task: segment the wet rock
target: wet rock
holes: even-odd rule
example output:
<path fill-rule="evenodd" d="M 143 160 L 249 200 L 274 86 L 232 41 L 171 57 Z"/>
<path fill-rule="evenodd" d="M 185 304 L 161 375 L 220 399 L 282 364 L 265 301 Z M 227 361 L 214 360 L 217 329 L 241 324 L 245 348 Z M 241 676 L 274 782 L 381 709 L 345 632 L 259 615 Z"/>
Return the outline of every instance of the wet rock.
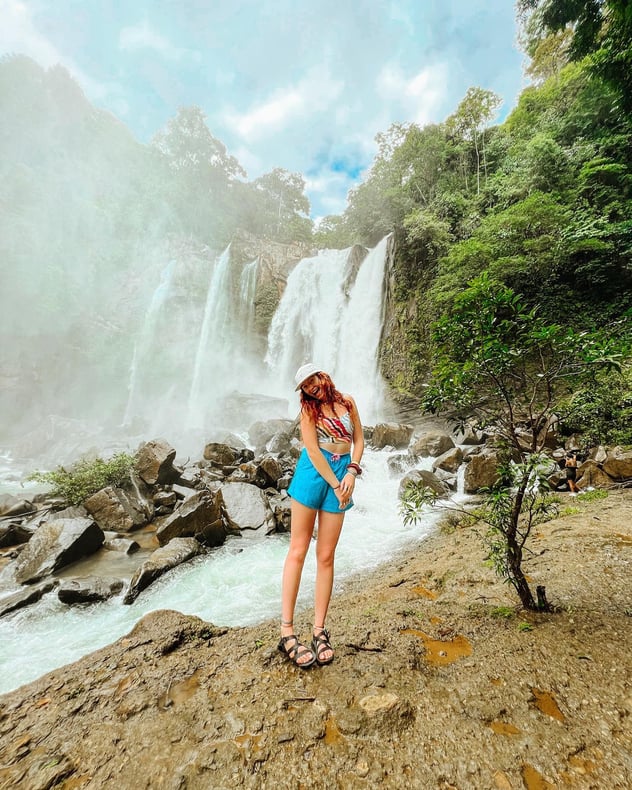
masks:
<path fill-rule="evenodd" d="M 275 530 L 275 520 L 267 498 L 260 488 L 249 484 L 236 482 L 222 485 L 221 490 L 225 507 L 226 517 L 231 528 L 242 533 L 245 529 L 250 532 L 262 531 L 263 536 Z"/>
<path fill-rule="evenodd" d="M 104 542 L 103 547 L 105 550 L 116 551 L 129 555 L 134 553 L 140 549 L 140 546 L 138 542 L 134 540 L 123 538 L 114 538 Z"/>
<path fill-rule="evenodd" d="M 453 440 L 448 434 L 439 432 L 430 432 L 421 435 L 412 442 L 409 449 L 415 455 L 423 457 L 438 457 L 455 446 Z"/>
<path fill-rule="evenodd" d="M 148 559 L 138 568 L 131 580 L 123 601 L 124 604 L 131 604 L 143 590 L 159 577 L 173 568 L 203 553 L 204 549 L 195 538 L 176 537 L 152 553 Z"/>
<path fill-rule="evenodd" d="M 39 584 L 31 585 L 24 589 L 1 599 L 0 602 L 0 617 L 4 616 L 10 613 L 40 600 L 44 594 L 54 589 L 58 584 L 58 580 L 47 580 Z"/>
<path fill-rule="evenodd" d="M 172 464 L 176 456 L 176 450 L 167 442 L 163 439 L 156 439 L 149 442 L 141 444 L 137 453 L 135 467 L 142 480 L 150 485 L 172 482 L 179 477 L 179 473 Z"/>
<path fill-rule="evenodd" d="M 20 522 L 10 522 L 0 523 L 0 548 L 23 544 L 29 541 L 34 532 L 27 528 Z"/>
<path fill-rule="evenodd" d="M 77 518 L 75 519 L 57 519 L 47 522 L 40 527 L 27 544 L 15 563 L 15 579 L 21 583 L 32 583 L 57 570 L 97 551 L 104 541 L 104 533 L 94 520 L 90 519 Z"/>
<path fill-rule="evenodd" d="M 170 515 L 166 517 L 156 531 L 156 537 L 161 545 L 165 545 L 175 537 L 193 537 L 208 546 L 218 546 L 223 543 L 228 533 L 226 523 L 224 519 L 224 504 L 221 492 L 199 491 L 192 494 Z"/>
<path fill-rule="evenodd" d="M 154 504 L 158 507 L 174 507 L 177 501 L 177 497 L 175 491 L 159 491 L 154 495 L 153 500 Z"/>
<path fill-rule="evenodd" d="M 413 432 L 413 427 L 409 425 L 397 423 L 379 423 L 374 426 L 372 438 L 372 445 L 377 449 L 382 449 L 386 447 L 398 448 L 407 447 Z"/>
<path fill-rule="evenodd" d="M 406 453 L 404 454 L 398 454 L 390 456 L 387 461 L 388 468 L 393 475 L 404 473 L 415 467 L 418 462 L 418 458 L 410 453 Z"/>
<path fill-rule="evenodd" d="M 124 588 L 124 582 L 120 579 L 104 577 L 89 576 L 75 579 L 63 579 L 58 588 L 58 599 L 64 603 L 69 604 L 90 603 L 104 601 L 119 593 Z"/>
<path fill-rule="evenodd" d="M 32 513 L 35 509 L 33 503 L 25 499 L 14 496 L 10 494 L 0 494 L 0 516 L 12 516 L 23 515 Z"/>
<path fill-rule="evenodd" d="M 434 472 L 438 469 L 453 473 L 457 471 L 463 460 L 463 451 L 458 447 L 453 447 L 440 455 L 433 463 L 432 468 Z"/>
<path fill-rule="evenodd" d="M 111 530 L 119 532 L 129 532 L 146 524 L 148 519 L 143 505 L 123 489 L 108 486 L 88 498 L 84 503 L 87 510 L 97 523 L 104 530 Z"/>

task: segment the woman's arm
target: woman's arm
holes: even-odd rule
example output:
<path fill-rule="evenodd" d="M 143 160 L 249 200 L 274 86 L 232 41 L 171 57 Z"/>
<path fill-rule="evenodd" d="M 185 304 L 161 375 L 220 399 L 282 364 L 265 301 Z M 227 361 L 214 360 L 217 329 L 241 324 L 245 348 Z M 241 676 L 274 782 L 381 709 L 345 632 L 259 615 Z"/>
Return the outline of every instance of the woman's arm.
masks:
<path fill-rule="evenodd" d="M 357 407 L 352 397 L 347 395 L 352 407 L 350 412 L 353 426 L 352 451 L 352 462 L 358 464 L 360 463 L 364 450 L 364 438 L 363 429 Z M 356 479 L 356 475 L 351 472 L 347 472 L 340 483 L 340 490 L 343 498 L 348 499 L 354 491 Z"/>

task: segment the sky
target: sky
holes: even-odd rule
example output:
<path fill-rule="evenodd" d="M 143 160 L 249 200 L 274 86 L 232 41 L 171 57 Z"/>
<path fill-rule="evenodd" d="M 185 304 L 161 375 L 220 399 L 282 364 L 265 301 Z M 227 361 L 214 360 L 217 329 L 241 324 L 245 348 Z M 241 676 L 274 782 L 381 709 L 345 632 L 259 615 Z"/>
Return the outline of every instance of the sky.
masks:
<path fill-rule="evenodd" d="M 493 90 L 503 98 L 498 120 L 507 116 L 524 85 L 522 53 L 517 49 L 515 9 L 510 0 L 235 0 L 0 0 L 0 54 L 24 53 L 46 68 L 60 63 L 68 69 L 93 104 L 116 115 L 141 142 L 147 143 L 182 106 L 198 105 L 205 113 L 209 129 L 241 163 L 251 180 L 276 167 L 303 174 L 314 219 L 344 211 L 348 190 L 363 179 L 376 153 L 375 135 L 400 122 L 438 123 L 450 116 L 471 85 Z"/>

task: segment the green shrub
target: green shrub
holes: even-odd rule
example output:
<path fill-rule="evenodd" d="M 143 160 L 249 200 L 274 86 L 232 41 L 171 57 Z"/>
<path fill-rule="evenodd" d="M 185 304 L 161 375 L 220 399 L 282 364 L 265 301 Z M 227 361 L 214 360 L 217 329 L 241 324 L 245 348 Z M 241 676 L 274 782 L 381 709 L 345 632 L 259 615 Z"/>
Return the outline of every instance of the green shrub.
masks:
<path fill-rule="evenodd" d="M 46 472 L 36 471 L 27 479 L 52 485 L 51 495 L 62 499 L 69 505 L 79 505 L 93 494 L 107 486 L 120 486 L 127 480 L 135 460 L 134 456 L 122 452 L 113 456 L 110 460 L 106 461 L 99 457 L 93 460 L 81 460 L 68 470 L 61 466 L 54 470 Z"/>

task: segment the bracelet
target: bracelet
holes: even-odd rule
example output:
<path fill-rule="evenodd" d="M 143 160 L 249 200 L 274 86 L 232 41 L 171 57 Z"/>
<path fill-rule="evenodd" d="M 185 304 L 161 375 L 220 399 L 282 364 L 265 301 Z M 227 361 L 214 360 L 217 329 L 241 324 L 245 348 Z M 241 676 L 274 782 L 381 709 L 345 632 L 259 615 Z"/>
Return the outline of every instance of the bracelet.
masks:
<path fill-rule="evenodd" d="M 346 473 L 349 474 L 353 474 L 351 475 L 357 478 L 358 474 L 355 470 L 356 469 L 348 468 L 347 469 Z"/>
<path fill-rule="evenodd" d="M 354 470 L 358 476 L 362 474 L 362 469 L 360 465 L 358 463 L 352 462 L 347 467 L 348 472 L 349 471 Z"/>
<path fill-rule="evenodd" d="M 339 484 L 335 486 L 331 486 L 332 488 L 332 490 L 336 490 L 340 488 L 340 483 L 337 483 Z"/>

